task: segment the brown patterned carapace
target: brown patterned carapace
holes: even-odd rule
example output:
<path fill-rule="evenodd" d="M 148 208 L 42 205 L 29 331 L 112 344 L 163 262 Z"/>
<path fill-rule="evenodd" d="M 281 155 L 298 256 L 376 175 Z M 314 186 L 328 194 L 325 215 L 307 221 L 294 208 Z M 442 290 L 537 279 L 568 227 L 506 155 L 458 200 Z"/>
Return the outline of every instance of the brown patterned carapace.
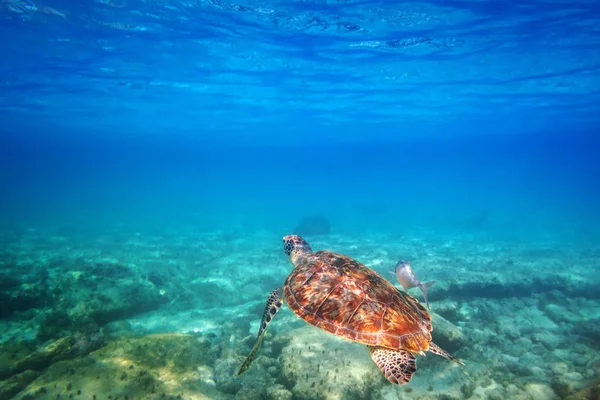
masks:
<path fill-rule="evenodd" d="M 371 346 L 381 346 L 393 349 L 403 349 L 413 352 L 427 351 L 431 340 L 431 317 L 427 311 L 415 298 L 399 290 L 373 270 L 346 256 L 327 251 L 307 252 L 291 258 L 296 267 L 286 280 L 284 287 L 285 300 L 294 313 L 309 323 L 336 335 Z"/>

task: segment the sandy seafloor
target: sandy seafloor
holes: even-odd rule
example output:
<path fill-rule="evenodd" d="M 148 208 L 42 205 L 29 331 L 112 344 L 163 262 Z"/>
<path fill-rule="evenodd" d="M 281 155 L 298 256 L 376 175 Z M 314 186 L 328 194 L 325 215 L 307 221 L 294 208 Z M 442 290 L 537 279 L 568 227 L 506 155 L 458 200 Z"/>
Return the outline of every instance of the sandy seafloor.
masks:
<path fill-rule="evenodd" d="M 210 233 L 197 231 L 194 227 L 140 232 L 124 227 L 98 233 L 66 227 L 57 230 L 30 229 L 2 232 L 0 252 L 1 316 L 0 399 L 461 399 L 599 399 L 600 353 L 600 249 L 594 233 L 573 231 L 571 227 L 532 239 L 509 235 L 493 238 L 484 231 L 467 231 L 441 237 L 435 230 L 417 229 L 403 235 L 372 232 L 322 235 L 307 238 L 314 250 L 326 249 L 352 256 L 396 283 L 390 272 L 398 258 L 407 258 L 422 281 L 437 280 L 428 294 L 434 319 L 434 341 L 466 362 L 464 367 L 433 355 L 417 358 L 418 371 L 409 385 L 392 386 L 381 375 L 364 346 L 335 337 L 305 323 L 284 307 L 271 325 L 257 359 L 242 378 L 235 374 L 252 346 L 268 292 L 283 283 L 292 266 L 281 250 L 281 233 L 242 228 Z M 418 290 L 410 292 L 422 301 Z"/>

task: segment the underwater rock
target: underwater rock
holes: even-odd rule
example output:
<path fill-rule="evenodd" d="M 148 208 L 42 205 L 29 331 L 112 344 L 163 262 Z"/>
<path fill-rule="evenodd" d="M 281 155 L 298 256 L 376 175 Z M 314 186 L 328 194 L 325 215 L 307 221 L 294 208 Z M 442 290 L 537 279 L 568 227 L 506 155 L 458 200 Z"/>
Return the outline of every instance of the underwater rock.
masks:
<path fill-rule="evenodd" d="M 237 400 L 261 400 L 265 399 L 267 386 L 260 384 L 260 382 L 250 382 L 242 386 L 239 391 L 235 394 L 234 398 Z"/>
<path fill-rule="evenodd" d="M 511 374 L 518 376 L 527 377 L 533 375 L 533 373 L 531 370 L 532 365 L 521 361 L 519 357 L 506 354 L 501 354 L 499 358 L 503 367 L 507 369 Z"/>
<path fill-rule="evenodd" d="M 577 322 L 577 315 L 567 308 L 554 304 L 548 304 L 544 309 L 544 311 L 549 318 L 553 321 L 558 324 L 572 324 Z"/>
<path fill-rule="evenodd" d="M 550 386 L 540 383 L 529 383 L 525 385 L 525 392 L 531 399 L 535 399 L 554 400 L 559 398 L 555 393 Z"/>
<path fill-rule="evenodd" d="M 20 281 L 4 273 L 0 273 L 0 292 L 7 292 L 16 288 L 20 285 Z"/>
<path fill-rule="evenodd" d="M 34 283 L 22 283 L 6 276 L 0 276 L 0 283 L 5 289 L 0 291 L 0 318 L 6 318 L 12 316 L 14 313 L 29 310 L 35 308 L 40 308 L 46 306 L 51 301 L 51 295 L 47 286 L 38 282 Z"/>
<path fill-rule="evenodd" d="M 600 356 L 598 356 L 594 358 L 589 362 L 589 365 L 592 369 L 595 375 L 600 377 Z"/>
<path fill-rule="evenodd" d="M 595 400 L 600 399 L 600 379 L 598 379 L 588 386 L 580 390 L 573 394 L 563 398 L 566 400 Z"/>
<path fill-rule="evenodd" d="M 600 347 L 600 318 L 593 319 L 583 319 L 574 323 L 573 326 L 573 332 L 587 338 L 593 342 L 596 346 Z"/>
<path fill-rule="evenodd" d="M 10 373 L 13 374 L 28 370 L 35 370 L 40 371 L 52 364 L 61 361 L 84 355 L 101 347 L 104 343 L 104 337 L 100 331 L 90 335 L 86 335 L 79 333 L 61 338 L 47 343 L 15 364 Z"/>
<path fill-rule="evenodd" d="M 168 282 L 169 282 L 171 277 L 166 271 L 156 270 L 152 270 L 148 272 L 148 274 L 147 279 L 156 286 L 158 287 L 162 287 L 166 286 Z"/>
<path fill-rule="evenodd" d="M 281 380 L 287 388 L 291 388 L 294 399 L 315 399 L 315 393 L 319 393 L 319 399 L 368 399 L 372 390 L 387 382 L 371 359 L 365 346 L 343 340 L 313 327 L 303 327 L 290 333 L 289 343 L 283 350 L 279 358 L 279 362 L 282 375 Z"/>
<path fill-rule="evenodd" d="M 194 282 L 191 287 L 198 294 L 198 298 L 205 304 L 208 306 L 227 305 L 230 301 L 234 303 L 236 298 L 235 293 L 235 289 L 226 284 L 218 284 L 221 282 L 209 281 L 205 281 L 203 282 Z M 230 295 L 223 296 L 224 292 Z M 226 299 L 222 298 L 226 296 Z"/>
<path fill-rule="evenodd" d="M 43 386 L 47 392 L 45 398 L 52 399 L 67 399 L 71 395 L 81 398 L 113 399 L 128 400 L 193 398 L 198 400 L 223 399 L 224 395 L 215 390 L 210 366 L 205 365 L 206 344 L 195 336 L 180 334 L 162 334 L 136 338 L 127 338 L 110 342 L 105 346 L 83 357 L 55 363 L 50 366 L 36 379 L 27 386 L 18 396 L 35 395 Z"/>
<path fill-rule="evenodd" d="M 100 277 L 76 271 L 64 275 L 55 296 L 60 299 L 57 304 L 54 304 L 48 314 L 39 327 L 38 339 L 43 340 L 54 338 L 75 331 L 81 330 L 86 326 L 92 324 L 101 325 L 155 309 L 168 301 L 167 297 L 161 295 L 160 290 L 151 283 L 145 280 L 134 278 L 119 280 L 108 277 Z"/>
<path fill-rule="evenodd" d="M 569 372 L 555 377 L 552 382 L 551 386 L 554 391 L 560 398 L 564 398 L 585 388 L 589 381 L 585 380 L 581 374 L 577 372 Z"/>
<path fill-rule="evenodd" d="M 270 386 L 267 390 L 267 400 L 292 400 L 293 396 L 291 391 L 288 390 L 283 386 L 279 384 L 274 384 L 276 385 Z"/>
<path fill-rule="evenodd" d="M 494 400 L 517 399 L 518 395 L 522 395 L 522 390 L 516 387 L 509 393 L 511 394 L 507 396 L 503 387 L 500 383 L 491 379 L 488 381 L 478 382 L 477 386 L 473 392 L 473 394 L 469 399 L 475 399 L 488 400 L 486 399 Z M 530 399 L 528 396 L 526 399 Z"/>
<path fill-rule="evenodd" d="M 448 320 L 454 321 L 456 322 L 461 320 L 465 317 L 460 313 L 459 304 L 455 301 L 445 299 L 443 300 L 437 301 L 433 309 L 432 310 L 437 314 Z"/>
<path fill-rule="evenodd" d="M 40 374 L 40 372 L 28 370 L 13 376 L 6 380 L 0 382 L 0 400 L 10 399 L 24 388 L 31 382 L 35 380 Z"/>
<path fill-rule="evenodd" d="M 330 223 L 324 216 L 318 215 L 312 215 L 304 218 L 295 228 L 293 232 L 296 234 L 303 236 L 322 235 L 329 234 L 331 229 Z"/>
<path fill-rule="evenodd" d="M 572 280 L 562 275 L 542 274 L 513 273 L 508 271 L 502 273 L 496 272 L 468 275 L 463 278 L 446 282 L 442 281 L 435 286 L 436 290 L 431 293 L 430 300 L 445 299 L 462 299 L 483 298 L 492 299 L 521 298 L 533 295 L 541 295 L 540 302 L 545 303 L 544 295 L 558 293 L 562 300 L 569 297 L 585 297 L 589 299 L 596 299 L 600 297 L 600 285 L 595 285 L 582 280 Z M 569 317 L 553 314 L 561 320 Z M 495 264 L 489 264 L 489 268 L 500 268 Z M 563 308 L 551 303 L 553 307 Z"/>
<path fill-rule="evenodd" d="M 277 346 L 272 333 L 268 332 L 265 336 L 265 342 L 261 348 L 259 354 L 254 361 L 250 370 L 241 377 L 237 375 L 239 368 L 243 361 L 243 357 L 241 357 L 239 352 L 233 353 L 228 353 L 226 349 L 222 355 L 222 360 L 235 360 L 233 376 L 236 381 L 241 385 L 235 395 L 235 399 L 253 399 L 262 400 L 267 397 L 267 390 L 272 386 L 280 374 L 279 362 L 274 353 Z M 218 387 L 223 387 L 223 383 L 233 384 L 231 378 L 221 373 L 220 372 L 218 380 Z M 244 354 L 250 351 L 250 347 L 243 351 Z M 218 361 L 215 370 L 219 369 L 220 362 Z"/>
<path fill-rule="evenodd" d="M 123 320 L 118 320 L 105 325 L 102 330 L 107 340 L 117 340 L 125 338 L 129 338 L 139 336 L 143 336 L 144 331 L 140 326 L 134 329 L 129 321 Z"/>
<path fill-rule="evenodd" d="M 8 378 L 17 373 L 22 371 L 15 371 L 14 367 L 19 361 L 36 351 L 35 343 L 28 341 L 9 341 L 1 344 L 0 359 L 0 380 Z"/>
<path fill-rule="evenodd" d="M 103 289 L 102 293 L 98 292 L 91 302 L 84 307 L 77 307 L 71 316 L 75 321 L 87 321 L 88 318 L 97 323 L 102 324 L 152 310 L 167 302 L 169 300 L 161 295 L 159 290 L 148 282 L 132 281 L 125 282 L 115 282 L 110 290 Z"/>
<path fill-rule="evenodd" d="M 432 323 L 433 329 L 432 334 L 434 342 L 442 348 L 451 353 L 453 353 L 465 346 L 466 342 L 465 336 L 460 328 L 436 313 L 431 313 L 432 317 Z"/>
<path fill-rule="evenodd" d="M 564 338 L 556 333 L 556 331 L 543 331 L 541 332 L 536 332 L 532 334 L 533 343 L 535 344 L 539 343 L 543 345 L 547 351 L 552 351 L 559 347 Z"/>
<path fill-rule="evenodd" d="M 40 313 L 41 320 L 38 326 L 36 337 L 37 341 L 42 342 L 66 336 L 74 329 L 69 316 L 66 311 L 53 308 L 42 314 Z"/>
<path fill-rule="evenodd" d="M 215 372 L 215 376 L 216 386 L 218 390 L 225 393 L 234 394 L 238 392 L 242 385 L 241 379 L 237 378 L 237 373 L 242 362 L 232 359 L 221 359 L 216 362 L 214 370 Z"/>
<path fill-rule="evenodd" d="M 172 300 L 135 268 L 117 263 L 96 263 L 80 258 L 45 259 L 41 257 L 34 263 L 22 265 L 15 275 L 18 279 L 7 273 L 0 274 L 0 317 L 12 316 L 19 311 L 19 319 L 24 320 L 34 318 L 37 326 L 36 339 L 41 342 L 66 336 L 77 331 L 82 331 L 90 324 L 101 325 L 155 309 Z"/>
<path fill-rule="evenodd" d="M 489 276 L 483 277 L 479 277 L 468 280 L 455 280 L 446 285 L 442 283 L 436 287 L 437 296 L 449 298 L 472 298 L 474 297 L 499 299 L 513 297 L 517 297 L 529 292 L 536 286 L 530 282 L 526 282 L 524 279 L 516 282 L 510 282 L 502 280 L 499 276 L 491 274 Z"/>
<path fill-rule="evenodd" d="M 116 262 L 112 262 L 94 261 L 90 262 L 80 259 L 75 261 L 80 270 L 85 271 L 91 277 L 93 276 L 95 280 L 101 280 L 106 279 L 114 281 L 123 280 L 128 280 L 137 277 L 134 271 L 129 267 Z M 79 275 L 81 278 L 85 278 L 87 276 Z"/>

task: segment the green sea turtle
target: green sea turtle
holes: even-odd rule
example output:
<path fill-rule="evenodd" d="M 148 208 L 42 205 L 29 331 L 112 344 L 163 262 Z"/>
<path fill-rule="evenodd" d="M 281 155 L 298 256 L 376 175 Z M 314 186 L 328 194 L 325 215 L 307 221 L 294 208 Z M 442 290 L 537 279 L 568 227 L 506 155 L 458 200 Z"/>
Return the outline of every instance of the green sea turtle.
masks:
<path fill-rule="evenodd" d="M 425 308 L 413 297 L 397 289 L 379 274 L 349 257 L 328 251 L 313 252 L 307 242 L 298 235 L 288 235 L 283 238 L 284 250 L 294 266 L 283 287 L 273 290 L 267 300 L 255 345 L 239 370 L 238 376 L 248 369 L 262 342 L 265 331 L 285 300 L 294 313 L 307 322 L 333 334 L 368 346 L 371 357 L 386 378 L 393 384 L 407 384 L 416 370 L 416 360 L 414 353 L 424 355 L 425 350 L 462 364 L 463 363 L 433 343 L 431 335 L 432 328 L 431 317 Z"/>

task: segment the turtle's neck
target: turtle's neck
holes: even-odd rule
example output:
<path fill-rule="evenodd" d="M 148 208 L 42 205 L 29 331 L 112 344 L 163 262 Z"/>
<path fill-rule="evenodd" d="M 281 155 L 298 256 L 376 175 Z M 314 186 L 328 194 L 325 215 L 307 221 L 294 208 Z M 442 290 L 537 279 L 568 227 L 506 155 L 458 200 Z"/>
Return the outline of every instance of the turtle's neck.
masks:
<path fill-rule="evenodd" d="M 293 251 L 290 255 L 290 259 L 295 268 L 296 267 L 300 264 L 304 262 L 308 256 L 309 256 L 313 253 L 312 252 L 306 251 Z"/>

